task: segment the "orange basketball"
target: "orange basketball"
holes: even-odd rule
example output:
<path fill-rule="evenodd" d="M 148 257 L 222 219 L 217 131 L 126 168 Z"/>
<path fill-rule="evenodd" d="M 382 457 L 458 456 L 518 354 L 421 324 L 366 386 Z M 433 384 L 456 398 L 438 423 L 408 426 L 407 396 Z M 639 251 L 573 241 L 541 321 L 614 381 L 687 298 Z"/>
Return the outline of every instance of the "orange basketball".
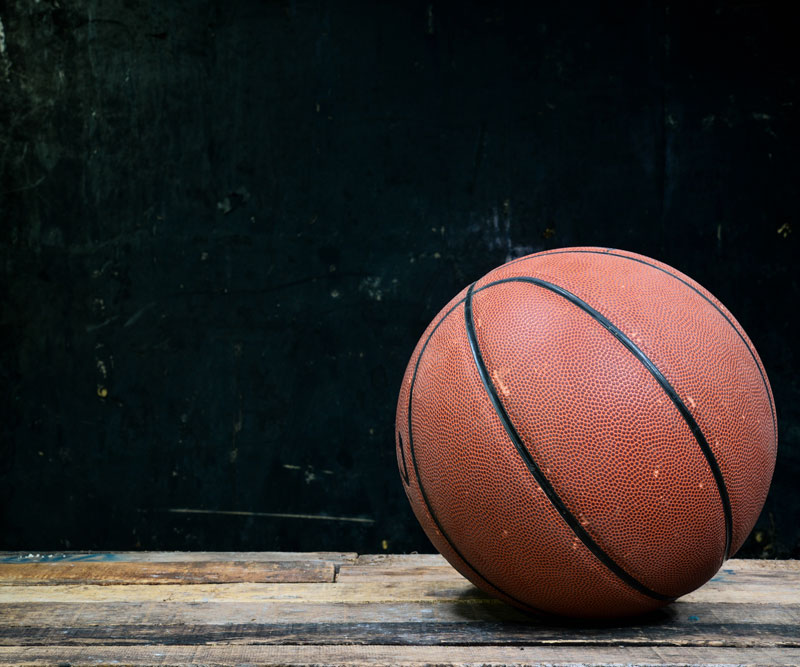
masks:
<path fill-rule="evenodd" d="M 742 327 L 716 298 L 691 279 L 663 263 L 630 252 L 588 247 L 547 251 L 508 262 L 463 290 L 440 312 L 421 337 L 404 375 L 396 416 L 398 465 L 411 506 L 432 543 L 460 573 L 486 592 L 525 610 L 570 616 L 607 617 L 642 613 L 659 607 L 704 584 L 741 545 L 757 520 L 776 464 L 777 429 L 772 395 L 763 365 Z"/>

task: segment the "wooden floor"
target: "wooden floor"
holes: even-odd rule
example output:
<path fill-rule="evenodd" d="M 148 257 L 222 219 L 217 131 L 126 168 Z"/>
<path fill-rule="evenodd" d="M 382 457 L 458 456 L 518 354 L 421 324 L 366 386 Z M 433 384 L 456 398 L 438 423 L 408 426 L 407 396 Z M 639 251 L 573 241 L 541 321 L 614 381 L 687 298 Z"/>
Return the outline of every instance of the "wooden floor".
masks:
<path fill-rule="evenodd" d="M 166 553 L 25 554 L 0 552 L 0 664 L 60 665 L 305 664 L 386 665 L 413 664 L 800 664 L 800 561 L 730 561 L 710 583 L 653 616 L 633 623 L 568 626 L 536 620 L 484 595 L 455 572 L 441 557 L 432 555 L 359 555 L 352 553 Z"/>

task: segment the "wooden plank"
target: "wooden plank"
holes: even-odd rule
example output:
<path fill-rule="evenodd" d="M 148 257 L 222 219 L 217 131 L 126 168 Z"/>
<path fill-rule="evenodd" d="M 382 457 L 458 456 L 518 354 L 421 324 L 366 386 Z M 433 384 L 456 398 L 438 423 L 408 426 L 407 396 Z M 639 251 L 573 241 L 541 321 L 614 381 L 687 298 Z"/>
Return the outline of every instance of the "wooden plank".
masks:
<path fill-rule="evenodd" d="M 664 609 L 635 621 L 568 625 L 528 616 L 480 592 L 437 555 L 363 556 L 340 562 L 318 558 L 319 554 L 301 554 L 293 561 L 277 557 L 265 560 L 209 559 L 208 555 L 170 561 L 161 554 L 139 560 L 78 558 L 17 560 L 0 564 L 0 663 L 50 664 L 54 662 L 156 664 L 278 662 L 290 664 L 416 664 L 429 662 L 482 663 L 636 662 L 667 663 L 715 662 L 792 663 L 800 659 L 800 562 L 731 561 L 705 586 Z M 288 572 L 294 569 L 326 572 L 320 583 L 263 583 L 246 579 L 254 572 Z"/>
<path fill-rule="evenodd" d="M 682 600 L 697 602 L 746 602 L 769 604 L 796 604 L 800 597 L 800 560 L 766 561 L 737 559 L 726 562 L 722 569 L 705 585 L 683 597 Z"/>
<path fill-rule="evenodd" d="M 503 645 L 526 646 L 569 645 L 596 646 L 645 645 L 649 646 L 800 647 L 800 638 L 796 624 L 730 623 L 697 623 L 681 626 L 668 624 L 646 628 L 641 626 L 616 628 L 535 626 L 505 622 L 456 622 L 422 623 L 418 622 L 392 623 L 383 621 L 375 623 L 312 622 L 306 623 L 288 623 L 284 622 L 213 625 L 172 624 L 168 625 L 117 625 L 113 623 L 85 627 L 0 626 L 0 645 L 127 645 L 159 643 L 163 645 L 253 643 L 261 644 L 346 645 L 364 645 L 383 644 L 424 646 Z"/>
<path fill-rule="evenodd" d="M 126 562 L 58 561 L 54 562 L 0 563 L 0 584 L 11 585 L 56 585 L 69 583 L 102 585 L 123 584 L 196 584 L 211 583 L 266 582 L 294 583 L 309 582 L 334 582 L 335 563 L 317 560 L 300 561 L 255 562 L 241 561 L 217 562 Z"/>
<path fill-rule="evenodd" d="M 258 583 L 233 583 L 183 585 L 171 584 L 152 586 L 137 584 L 96 586 L 74 585 L 26 586 L 0 586 L 0 602 L 70 602 L 159 601 L 188 602 L 200 600 L 233 601 L 293 601 L 299 604 L 314 602 L 386 602 L 487 600 L 488 596 L 461 577 L 454 579 L 420 580 L 416 578 L 383 579 L 376 581 L 339 581 L 333 584 L 288 583 L 282 584 Z M 789 569 L 784 572 L 740 569 L 715 579 L 682 599 L 694 602 L 742 602 L 768 604 L 800 604 L 800 568 Z"/>
<path fill-rule="evenodd" d="M 116 625 L 225 625 L 280 622 L 287 624 L 298 623 L 418 623 L 422 628 L 438 623 L 523 624 L 534 630 L 538 627 L 555 628 L 557 624 L 540 620 L 509 606 L 488 601 L 454 601 L 443 603 L 398 602 L 380 603 L 312 603 L 301 605 L 294 602 L 177 602 L 49 603 L 24 602 L 0 605 L 0 627 L 45 626 L 56 629 L 89 627 L 108 623 L 111 618 Z M 617 623 L 599 624 L 594 626 L 618 632 L 620 627 L 639 634 L 669 626 L 690 631 L 697 624 L 733 625 L 749 622 L 762 625 L 792 625 L 800 628 L 800 605 L 780 605 L 716 603 L 694 603 L 681 601 L 642 619 Z"/>
<path fill-rule="evenodd" d="M 397 566 L 403 567 L 416 566 L 433 566 L 438 565 L 450 567 L 449 563 L 444 557 L 437 553 L 413 553 L 411 554 L 359 554 L 354 564 L 362 566 L 373 565 L 382 567 Z"/>
<path fill-rule="evenodd" d="M 406 579 L 432 581 L 437 580 L 447 580 L 454 581 L 463 580 L 463 576 L 440 556 L 427 555 L 423 558 L 418 555 L 389 558 L 378 558 L 367 560 L 360 556 L 354 564 L 341 564 L 337 576 L 337 582 L 362 582 Z"/>
<path fill-rule="evenodd" d="M 74 666 L 113 664 L 144 665 L 183 665 L 194 664 L 217 665 L 241 664 L 326 665 L 400 665 L 404 666 L 430 664 L 476 665 L 497 664 L 534 665 L 576 664 L 587 665 L 629 664 L 670 665 L 703 664 L 771 665 L 800 663 L 800 648 L 656 647 L 590 647 L 570 646 L 522 647 L 500 646 L 305 646 L 235 645 L 141 646 L 53 647 L 0 647 L 0 664 L 50 665 L 67 663 Z"/>
<path fill-rule="evenodd" d="M 773 561 L 731 560 L 707 584 L 684 598 L 696 601 L 738 601 L 743 591 L 757 601 L 772 603 L 797 601 L 796 591 L 800 590 L 800 561 Z M 435 581 L 448 582 L 439 585 L 457 585 L 462 576 L 440 556 L 427 554 L 410 556 L 390 555 L 378 555 L 360 556 L 354 564 L 342 564 L 337 575 L 337 583 L 378 583 L 390 581 L 399 582 L 405 580 L 430 583 Z"/>
<path fill-rule="evenodd" d="M 735 572 L 783 573 L 789 571 L 800 572 L 800 560 L 796 559 L 775 560 L 755 559 L 732 559 L 725 562 L 720 572 L 727 572 L 731 570 Z"/>
<path fill-rule="evenodd" d="M 351 564 L 359 566 L 396 567 L 402 568 L 421 566 L 431 567 L 438 565 L 445 567 L 451 567 L 444 557 L 439 554 L 418 554 L 360 554 Z M 745 559 L 732 559 L 725 562 L 719 573 L 721 575 L 731 570 L 735 572 L 764 573 L 783 573 L 787 571 L 800 571 L 800 559 L 777 560 Z"/>
<path fill-rule="evenodd" d="M 77 552 L 50 552 L 0 551 L 0 563 L 67 562 L 216 562 L 238 561 L 269 562 L 319 560 L 337 563 L 354 563 L 359 556 L 354 552 Z"/>
<path fill-rule="evenodd" d="M 335 580 L 340 583 L 361 583 L 406 580 L 431 582 L 432 581 L 446 581 L 458 583 L 463 580 L 463 576 L 451 567 L 433 566 L 418 566 L 402 569 L 394 567 L 389 568 L 341 565 Z"/>
<path fill-rule="evenodd" d="M 378 582 L 390 580 L 397 581 L 403 579 L 422 581 L 442 580 L 459 582 L 464 580 L 462 575 L 454 568 L 439 554 L 365 554 L 359 555 L 354 563 L 345 563 L 341 565 L 337 573 L 337 581 L 348 583 L 355 583 Z"/>
<path fill-rule="evenodd" d="M 462 576 L 440 556 L 432 554 L 417 554 L 415 555 L 361 555 L 353 564 L 342 564 L 337 574 L 337 582 L 347 583 L 366 582 L 397 581 L 405 579 L 421 581 L 459 581 Z M 740 559 L 728 561 L 725 565 L 700 592 L 692 594 L 702 596 L 709 595 L 722 596 L 731 589 L 731 585 L 748 587 L 755 593 L 757 589 L 772 588 L 776 576 L 789 585 L 796 585 L 800 580 L 800 560 L 762 561 Z"/>
<path fill-rule="evenodd" d="M 168 602 L 227 601 L 252 602 L 283 601 L 304 604 L 311 602 L 363 602 L 488 600 L 488 596 L 463 579 L 456 582 L 419 582 L 407 581 L 382 583 L 368 582 L 363 584 L 343 583 L 284 583 L 276 584 L 244 583 L 198 584 L 187 586 L 178 584 L 144 585 L 139 584 L 94 586 L 81 584 L 40 586 L 14 585 L 0 585 L 0 602 L 80 602 L 84 603 L 133 601 L 138 602 L 157 601 Z"/>

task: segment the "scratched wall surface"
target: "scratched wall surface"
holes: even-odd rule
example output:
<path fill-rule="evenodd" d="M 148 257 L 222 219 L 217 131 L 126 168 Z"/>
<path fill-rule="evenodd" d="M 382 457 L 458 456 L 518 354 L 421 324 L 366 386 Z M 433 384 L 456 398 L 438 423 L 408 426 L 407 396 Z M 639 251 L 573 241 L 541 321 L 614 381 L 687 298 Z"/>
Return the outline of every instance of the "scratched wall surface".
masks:
<path fill-rule="evenodd" d="M 405 363 L 425 325 L 458 289 L 508 258 L 556 246 L 593 244 L 625 248 L 660 258 L 695 277 L 724 301 L 752 335 L 772 379 L 780 422 L 780 462 L 765 512 L 744 554 L 799 556 L 800 502 L 795 492 L 800 466 L 800 388 L 797 380 L 799 90 L 794 62 L 797 19 L 782 3 L 730 1 L 695 5 L 572 3 L 452 3 L 447 2 L 342 3 L 186 0 L 20 0 L 0 6 L 0 141 L 1 365 L 0 549 L 274 549 L 431 550 L 405 500 L 394 461 L 393 408 Z"/>

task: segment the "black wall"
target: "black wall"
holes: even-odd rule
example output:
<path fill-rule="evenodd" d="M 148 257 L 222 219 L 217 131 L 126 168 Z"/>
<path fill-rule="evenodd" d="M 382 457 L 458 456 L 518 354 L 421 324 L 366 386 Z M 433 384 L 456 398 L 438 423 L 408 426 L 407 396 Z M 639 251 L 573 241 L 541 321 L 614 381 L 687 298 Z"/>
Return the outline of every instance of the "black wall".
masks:
<path fill-rule="evenodd" d="M 252 0 L 21 0 L 0 5 L 0 249 L 1 257 L 0 549 L 276 549 L 431 550 L 405 500 L 394 461 L 394 406 L 404 365 L 425 325 L 458 289 L 511 257 L 558 246 L 603 244 L 657 257 L 694 277 L 728 305 L 758 347 L 771 379 L 780 419 L 779 462 L 765 513 L 743 554 L 800 556 L 800 501 L 795 491 L 800 465 L 800 427 L 797 349 L 798 138 L 797 17 L 775 2 L 649 3 L 271 2 Z"/>

